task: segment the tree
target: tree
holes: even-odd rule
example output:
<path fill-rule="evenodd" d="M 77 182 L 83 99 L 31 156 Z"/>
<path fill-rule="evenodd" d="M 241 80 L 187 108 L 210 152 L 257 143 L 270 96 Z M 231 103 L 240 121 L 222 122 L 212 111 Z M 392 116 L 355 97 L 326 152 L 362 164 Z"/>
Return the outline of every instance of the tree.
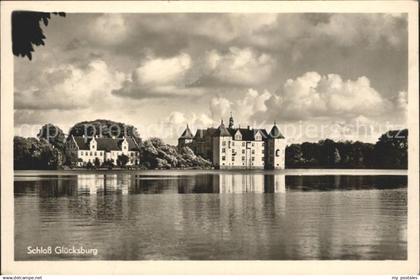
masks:
<path fill-rule="evenodd" d="M 100 159 L 96 157 L 94 161 L 94 166 L 97 168 L 99 168 L 101 164 L 100 161 Z"/>
<path fill-rule="evenodd" d="M 407 146 L 408 129 L 402 130 L 395 130 L 387 132 L 381 136 L 376 144 L 364 143 L 359 141 L 353 142 L 348 141 L 342 142 L 336 142 L 330 139 L 322 140 L 317 143 L 311 143 L 293 144 L 286 147 L 286 168 L 399 168 L 403 169 L 407 168 Z"/>
<path fill-rule="evenodd" d="M 335 155 L 336 145 L 334 141 L 330 139 L 326 139 L 326 140 L 319 141 L 320 150 L 322 156 L 318 159 L 320 159 L 321 166 L 326 167 L 334 167 L 335 161 Z"/>
<path fill-rule="evenodd" d="M 88 161 L 86 165 L 87 170 L 88 169 L 92 169 L 93 167 L 93 166 L 92 162 Z"/>
<path fill-rule="evenodd" d="M 286 166 L 291 167 L 302 167 L 305 163 L 302 152 L 301 145 L 297 144 L 292 144 L 286 148 L 285 155 L 285 161 Z"/>
<path fill-rule="evenodd" d="M 60 17 L 65 17 L 65 13 L 62 12 L 58 13 L 34 12 L 26 11 L 13 11 L 12 14 L 12 50 L 14 55 L 23 57 L 27 56 L 31 61 L 32 57 L 32 53 L 34 50 L 33 46 L 46 45 L 44 40 L 46 38 L 40 25 L 41 21 L 47 26 L 52 14 L 62 16 Z"/>
<path fill-rule="evenodd" d="M 392 130 L 387 132 L 380 136 L 378 140 L 375 145 L 374 152 L 374 156 L 379 168 L 397 168 L 406 169 L 408 165 L 407 153 L 408 145 L 407 138 L 408 140 L 408 129 L 402 130 Z"/>
<path fill-rule="evenodd" d="M 109 120 L 98 119 L 93 121 L 86 121 L 80 122 L 76 124 L 71 128 L 69 132 L 69 136 L 93 136 L 98 135 L 98 136 L 110 138 L 114 136 L 118 138 L 122 138 L 124 136 L 129 137 L 133 137 L 140 146 L 141 140 L 136 128 L 134 126 L 125 124 L 125 123 L 116 122 Z"/>
<path fill-rule="evenodd" d="M 340 153 L 338 149 L 336 148 L 335 147 L 334 154 L 334 164 L 336 165 L 340 163 L 341 159 Z"/>
<path fill-rule="evenodd" d="M 117 158 L 117 165 L 120 167 L 125 167 L 129 160 L 129 157 L 127 155 L 121 154 L 123 155 L 119 155 Z"/>
<path fill-rule="evenodd" d="M 107 168 L 111 170 L 114 166 L 114 160 L 112 159 L 107 159 L 109 160 L 105 160 L 102 164 L 102 167 Z"/>
<path fill-rule="evenodd" d="M 83 160 L 77 156 L 77 152 L 70 150 L 65 147 L 64 152 L 64 165 L 74 168 L 73 167 L 79 165 L 77 164 L 83 162 Z"/>
<path fill-rule="evenodd" d="M 63 162 L 62 154 L 59 150 L 55 148 L 44 139 L 28 138 L 18 137 L 14 137 L 14 169 L 33 169 L 37 170 L 48 169 L 56 169 L 61 167 Z"/>
<path fill-rule="evenodd" d="M 188 147 L 184 147 L 180 149 L 172 145 L 165 144 L 161 139 L 157 138 L 151 138 L 146 140 L 141 147 L 141 159 L 140 163 L 144 168 L 158 169 L 181 168 L 209 168 L 213 165 L 208 161 L 199 156 L 195 155 L 193 151 Z"/>
<path fill-rule="evenodd" d="M 42 126 L 37 136 L 40 139 L 44 139 L 52 145 L 62 151 L 64 150 L 65 140 L 65 135 L 64 133 L 59 127 L 49 123 Z"/>

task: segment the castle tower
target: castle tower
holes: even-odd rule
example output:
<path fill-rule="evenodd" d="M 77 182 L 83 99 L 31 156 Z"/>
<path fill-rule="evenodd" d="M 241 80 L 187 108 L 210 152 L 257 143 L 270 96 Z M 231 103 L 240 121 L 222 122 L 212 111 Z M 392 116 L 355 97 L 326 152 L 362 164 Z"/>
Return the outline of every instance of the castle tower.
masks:
<path fill-rule="evenodd" d="M 274 124 L 268 136 L 267 142 L 266 157 L 268 159 L 266 162 L 266 168 L 273 169 L 285 169 L 285 156 L 286 140 L 281 133 L 279 128 L 277 126 L 275 121 Z"/>
<path fill-rule="evenodd" d="M 182 147 L 187 145 L 188 144 L 192 143 L 194 137 L 190 129 L 189 128 L 188 123 L 187 126 L 183 133 L 182 134 L 178 139 L 178 147 Z"/>
<path fill-rule="evenodd" d="M 213 163 L 216 168 L 225 168 L 231 165 L 231 150 L 230 143 L 231 145 L 232 136 L 229 131 L 225 126 L 222 119 L 221 123 L 217 129 L 214 136 L 212 140 L 213 154 Z"/>
<path fill-rule="evenodd" d="M 235 128 L 234 127 L 234 119 L 233 121 L 232 111 L 229 119 L 229 126 L 227 126 L 231 129 Z"/>

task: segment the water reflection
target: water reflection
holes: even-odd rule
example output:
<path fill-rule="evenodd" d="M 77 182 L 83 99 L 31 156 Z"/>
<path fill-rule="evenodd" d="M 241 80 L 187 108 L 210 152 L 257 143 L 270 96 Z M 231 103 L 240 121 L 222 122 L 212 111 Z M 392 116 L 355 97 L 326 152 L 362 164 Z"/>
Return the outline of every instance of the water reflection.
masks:
<path fill-rule="evenodd" d="M 291 191 L 320 191 L 366 189 L 389 189 L 407 187 L 407 176 L 344 176 L 340 175 L 326 176 L 286 176 L 282 174 L 258 174 L 236 173 L 202 174 L 191 176 L 186 175 L 166 176 L 119 173 L 117 174 L 80 174 L 72 176 L 64 176 L 48 177 L 48 179 L 40 180 L 38 175 L 32 182 L 29 178 L 15 182 L 15 195 L 19 196 L 25 193 L 37 193 L 41 196 L 58 196 L 124 194 L 162 194 L 215 193 L 224 194 L 247 193 L 283 193 Z"/>
<path fill-rule="evenodd" d="M 25 247 L 33 244 L 44 245 L 80 244 L 99 249 L 99 254 L 95 259 L 110 260 L 165 260 L 172 259 L 221 260 L 261 260 L 347 259 L 406 259 L 407 176 L 287 176 L 270 172 L 258 173 L 226 172 L 188 175 L 126 173 L 86 174 L 26 177 L 23 181 L 15 177 L 15 260 L 41 260 L 73 257 L 41 256 L 28 256 Z"/>

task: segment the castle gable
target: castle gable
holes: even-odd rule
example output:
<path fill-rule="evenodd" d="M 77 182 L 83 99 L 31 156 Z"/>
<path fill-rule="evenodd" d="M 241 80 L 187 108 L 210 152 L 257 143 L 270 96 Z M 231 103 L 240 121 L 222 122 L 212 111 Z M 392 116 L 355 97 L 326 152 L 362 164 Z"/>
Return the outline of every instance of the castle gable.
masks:
<path fill-rule="evenodd" d="M 112 138 L 98 137 L 93 140 L 97 142 L 97 150 L 104 151 L 118 151 L 122 150 L 122 144 L 124 140 L 124 138 Z M 90 150 L 90 143 L 92 140 L 92 138 L 88 138 L 79 136 L 75 137 L 73 137 L 73 138 L 77 145 L 80 151 L 81 150 Z M 140 149 L 135 141 L 132 137 L 130 137 L 126 138 L 126 139 L 128 146 L 128 150 L 131 151 L 136 151 Z"/>

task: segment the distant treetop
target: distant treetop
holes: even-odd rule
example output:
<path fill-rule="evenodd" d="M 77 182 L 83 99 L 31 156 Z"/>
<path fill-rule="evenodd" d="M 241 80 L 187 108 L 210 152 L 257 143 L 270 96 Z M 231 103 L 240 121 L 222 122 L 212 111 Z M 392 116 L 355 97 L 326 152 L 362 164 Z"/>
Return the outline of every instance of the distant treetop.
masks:
<path fill-rule="evenodd" d="M 129 137 L 133 137 L 140 144 L 140 136 L 134 126 L 125 124 L 125 123 L 111 121 L 111 120 L 98 119 L 93 121 L 86 121 L 80 122 L 76 124 L 71 128 L 69 132 L 69 136 L 81 136 L 92 137 L 97 136 L 110 138 L 114 137 L 116 138 Z"/>

